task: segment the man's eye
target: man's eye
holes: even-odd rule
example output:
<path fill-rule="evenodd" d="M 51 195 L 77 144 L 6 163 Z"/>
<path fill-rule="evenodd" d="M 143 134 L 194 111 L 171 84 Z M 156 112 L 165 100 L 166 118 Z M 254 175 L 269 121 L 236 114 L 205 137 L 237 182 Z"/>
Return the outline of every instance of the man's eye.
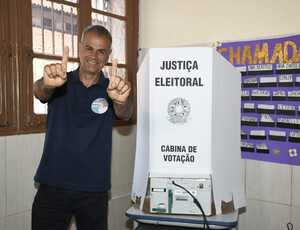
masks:
<path fill-rule="evenodd" d="M 101 55 L 106 55 L 106 50 L 97 50 L 97 53 Z"/>
<path fill-rule="evenodd" d="M 92 51 L 92 47 L 86 47 L 86 50 L 91 51 Z"/>

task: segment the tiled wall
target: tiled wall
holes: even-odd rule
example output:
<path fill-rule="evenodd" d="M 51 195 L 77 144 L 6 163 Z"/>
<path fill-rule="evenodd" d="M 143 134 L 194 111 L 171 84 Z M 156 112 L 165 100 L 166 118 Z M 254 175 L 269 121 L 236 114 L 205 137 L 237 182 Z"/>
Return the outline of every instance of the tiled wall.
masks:
<path fill-rule="evenodd" d="M 31 209 L 32 201 L 36 191 L 33 182 L 33 177 L 41 156 L 44 138 L 44 134 L 32 134 L 28 135 L 20 135 L 16 136 L 0 137 L 0 230 L 31 230 Z M 112 174 L 112 184 L 111 197 L 109 209 L 109 214 L 110 230 L 122 230 L 130 229 L 130 223 L 127 223 L 125 212 L 130 205 L 130 194 L 133 169 L 135 142 L 135 127 L 124 127 L 113 130 L 113 151 Z M 75 223 L 69 228 L 75 230 Z"/>
<path fill-rule="evenodd" d="M 290 222 L 294 225 L 294 229 L 300 229 L 300 205 L 299 200 L 300 188 L 299 184 L 300 174 L 300 166 L 293 166 L 248 160 L 247 160 L 245 165 L 246 181 L 247 209 L 246 213 L 242 214 L 240 217 L 239 230 L 287 230 L 287 223 Z"/>
<path fill-rule="evenodd" d="M 245 185 L 248 205 L 246 212 L 240 215 L 239 230 L 287 230 L 286 223 L 291 221 L 294 226 L 294 230 L 300 229 L 300 167 L 248 160 L 244 164 Z M 30 230 L 31 206 L 35 191 L 32 179 L 39 161 L 44 137 L 43 133 L 17 136 L 0 137 L 0 230 Z M 130 229 L 131 224 L 125 216 L 125 211 L 130 205 L 130 194 L 132 175 L 134 164 L 135 134 L 135 127 L 131 129 L 124 127 L 119 130 L 114 129 L 113 139 L 112 190 L 109 211 L 109 216 L 110 230 L 123 230 Z M 76 230 L 74 222 L 69 229 Z"/>

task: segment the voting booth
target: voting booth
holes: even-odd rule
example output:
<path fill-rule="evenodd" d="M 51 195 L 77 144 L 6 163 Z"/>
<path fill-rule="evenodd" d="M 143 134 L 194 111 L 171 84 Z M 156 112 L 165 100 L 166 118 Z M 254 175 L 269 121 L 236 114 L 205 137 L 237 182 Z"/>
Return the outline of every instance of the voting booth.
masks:
<path fill-rule="evenodd" d="M 216 214 L 221 214 L 221 202 L 233 202 L 234 210 L 245 206 L 245 197 L 241 165 L 240 144 L 240 100 L 241 96 L 240 85 L 241 74 L 212 47 L 183 47 L 181 48 L 154 48 L 147 51 L 140 66 L 137 78 L 137 132 L 136 153 L 132 195 L 132 201 L 141 200 L 141 208 L 146 195 L 150 200 L 150 212 L 154 213 L 175 214 L 202 214 L 193 199 L 198 199 L 206 215 L 212 215 L 212 209 L 214 205 Z"/>

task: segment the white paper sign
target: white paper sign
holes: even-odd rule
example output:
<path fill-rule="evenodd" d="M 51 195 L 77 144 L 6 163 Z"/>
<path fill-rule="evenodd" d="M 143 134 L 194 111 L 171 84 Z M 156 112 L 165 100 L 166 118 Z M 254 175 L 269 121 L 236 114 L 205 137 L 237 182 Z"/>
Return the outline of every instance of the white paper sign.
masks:
<path fill-rule="evenodd" d="M 211 113 L 212 103 L 210 95 L 212 91 L 212 48 L 193 48 L 178 48 L 150 49 L 150 55 L 149 72 L 150 104 L 151 112 L 149 117 L 150 125 L 150 176 L 167 176 L 196 177 L 203 174 L 210 174 L 211 170 L 211 160 L 210 156 L 211 150 Z"/>

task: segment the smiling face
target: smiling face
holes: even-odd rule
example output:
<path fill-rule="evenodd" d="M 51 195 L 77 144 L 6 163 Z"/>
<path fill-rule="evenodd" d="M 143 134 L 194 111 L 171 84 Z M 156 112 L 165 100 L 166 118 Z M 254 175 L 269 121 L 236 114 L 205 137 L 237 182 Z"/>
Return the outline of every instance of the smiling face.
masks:
<path fill-rule="evenodd" d="M 104 36 L 100 36 L 98 35 L 94 32 L 88 32 L 80 43 L 79 46 L 80 72 L 85 74 L 92 75 L 96 75 L 100 72 L 107 62 L 110 54 L 111 52 L 111 43 L 108 38 Z"/>

